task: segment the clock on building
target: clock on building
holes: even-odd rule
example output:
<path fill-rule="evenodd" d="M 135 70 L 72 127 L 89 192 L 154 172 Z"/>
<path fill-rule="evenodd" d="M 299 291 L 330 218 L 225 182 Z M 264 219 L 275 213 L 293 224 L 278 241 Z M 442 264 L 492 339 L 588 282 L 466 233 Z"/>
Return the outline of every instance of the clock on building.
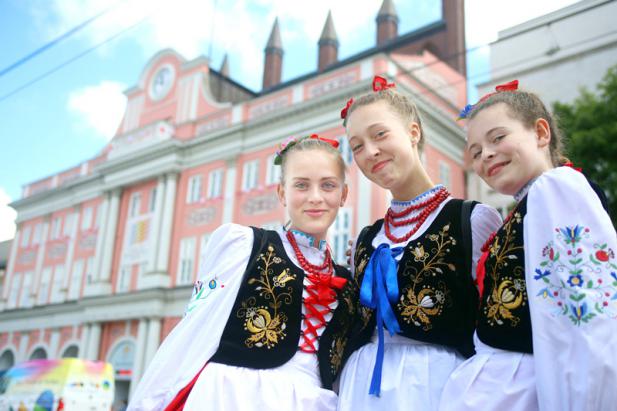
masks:
<path fill-rule="evenodd" d="M 164 65 L 158 69 L 152 78 L 150 86 L 150 97 L 154 100 L 159 100 L 165 97 L 170 90 L 173 83 L 175 74 L 173 66 L 169 65 Z"/>

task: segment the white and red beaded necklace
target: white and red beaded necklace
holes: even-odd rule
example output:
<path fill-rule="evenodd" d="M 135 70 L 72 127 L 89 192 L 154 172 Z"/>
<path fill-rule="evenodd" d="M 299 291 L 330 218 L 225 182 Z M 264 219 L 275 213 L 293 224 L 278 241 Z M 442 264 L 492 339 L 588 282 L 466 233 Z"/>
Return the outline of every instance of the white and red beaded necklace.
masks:
<path fill-rule="evenodd" d="M 302 330 L 301 336 L 303 340 L 299 347 L 300 350 L 307 353 L 317 353 L 315 345 L 319 338 L 318 330 L 326 326 L 326 320 L 325 316 L 331 312 L 330 306 L 337 298 L 334 288 L 341 289 L 346 282 L 346 279 L 338 277 L 333 277 L 334 268 L 329 248 L 326 248 L 324 262 L 320 265 L 314 265 L 307 261 L 299 247 L 295 238 L 291 231 L 287 231 L 286 236 L 294 251 L 297 259 L 304 271 L 308 273 L 307 277 L 310 283 L 305 288 L 308 295 L 303 299 L 306 312 L 303 318 L 306 328 Z M 313 324 L 312 320 L 317 320 L 317 324 Z M 324 307 L 320 310 L 317 305 Z"/>
<path fill-rule="evenodd" d="M 441 187 L 429 198 L 417 204 L 413 204 L 399 212 L 396 212 L 389 208 L 384 219 L 384 229 L 387 238 L 394 243 L 399 243 L 407 241 L 413 234 L 415 234 L 431 213 L 438 208 L 441 203 L 448 198 L 450 194 L 445 187 Z M 398 227 L 411 225 L 410 229 L 403 237 L 397 237 L 391 233 L 391 227 Z M 409 215 L 414 211 L 418 211 L 422 210 L 412 218 L 400 219 Z"/>

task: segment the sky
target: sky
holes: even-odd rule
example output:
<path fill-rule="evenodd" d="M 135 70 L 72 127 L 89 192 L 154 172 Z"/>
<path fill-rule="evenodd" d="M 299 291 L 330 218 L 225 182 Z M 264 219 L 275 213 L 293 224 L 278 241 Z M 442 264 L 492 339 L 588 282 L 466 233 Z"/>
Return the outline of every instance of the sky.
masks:
<path fill-rule="evenodd" d="M 231 78 L 257 92 L 261 86 L 264 49 L 275 17 L 279 18 L 284 54 L 283 81 L 314 71 L 317 64 L 317 43 L 327 15 L 330 9 L 339 41 L 339 60 L 375 46 L 375 18 L 383 0 L 321 0 L 301 1 L 279 0 L 0 0 L 0 99 L 0 241 L 14 237 L 16 212 L 8 205 L 21 197 L 22 186 L 74 166 L 96 155 L 115 134 L 125 109 L 126 101 L 123 91 L 136 85 L 143 69 L 152 56 L 164 48 L 173 48 L 188 60 L 201 56 L 209 56 L 212 68 L 219 69 L 224 55 L 228 54 Z M 465 0 L 465 16 L 470 101 L 476 98 L 474 85 L 489 78 L 489 43 L 496 40 L 498 31 L 572 4 L 576 0 Z M 399 34 L 405 34 L 441 18 L 441 0 L 393 0 L 399 16 Z M 43 50 L 10 70 L 13 65 L 45 46 Z M 70 35 L 61 37 L 92 18 L 96 18 Z"/>

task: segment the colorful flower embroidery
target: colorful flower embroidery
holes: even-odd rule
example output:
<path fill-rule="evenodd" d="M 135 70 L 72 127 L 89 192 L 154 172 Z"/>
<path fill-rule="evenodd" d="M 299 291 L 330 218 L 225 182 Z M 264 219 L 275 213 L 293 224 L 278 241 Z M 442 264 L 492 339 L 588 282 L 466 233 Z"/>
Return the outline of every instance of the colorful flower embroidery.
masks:
<path fill-rule="evenodd" d="M 546 286 L 537 293 L 539 297 L 556 306 L 555 315 L 566 315 L 577 326 L 588 322 L 598 315 L 606 315 L 617 316 L 617 307 L 610 303 L 617 299 L 617 267 L 614 263 L 614 251 L 605 244 L 597 244 L 592 242 L 589 228 L 577 225 L 571 227 L 555 228 L 556 240 L 549 242 L 542 252 L 543 260 L 535 271 L 534 280 L 544 282 Z M 565 282 L 557 276 L 552 275 L 556 273 L 566 273 L 568 278 Z M 586 248 L 581 244 L 584 239 L 587 244 L 592 244 L 593 249 Z M 613 281 L 603 278 L 603 274 L 609 272 Z"/>
<path fill-rule="evenodd" d="M 208 282 L 208 286 L 206 286 L 204 282 L 198 279 L 194 284 L 193 291 L 185 312 L 185 316 L 194 310 L 197 306 L 201 305 L 206 298 L 219 286 L 219 282 L 215 279 L 213 279 Z"/>

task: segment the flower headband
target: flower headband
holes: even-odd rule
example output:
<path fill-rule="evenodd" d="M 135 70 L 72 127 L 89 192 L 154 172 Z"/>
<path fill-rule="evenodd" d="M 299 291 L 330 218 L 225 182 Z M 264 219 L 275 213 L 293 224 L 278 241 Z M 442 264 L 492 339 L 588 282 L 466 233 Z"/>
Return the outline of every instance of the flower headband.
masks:
<path fill-rule="evenodd" d="M 514 91 L 518 90 L 518 84 L 519 84 L 518 80 L 514 80 L 507 83 L 501 85 L 497 85 L 494 92 L 489 93 L 482 97 L 477 103 L 473 105 L 469 104 L 462 109 L 459 114 L 458 120 L 462 119 L 466 119 L 474 108 L 476 106 L 486 100 L 490 97 L 501 92 Z"/>
<path fill-rule="evenodd" d="M 274 161 L 275 165 L 282 165 L 282 157 L 285 152 L 291 147 L 296 144 L 306 139 L 314 139 L 322 141 L 329 144 L 336 149 L 339 147 L 339 142 L 335 140 L 322 137 L 316 134 L 311 134 L 313 135 L 298 138 L 290 137 L 280 145 L 280 149 L 276 151 L 276 155 Z"/>
<path fill-rule="evenodd" d="M 374 76 L 372 87 L 373 91 L 376 92 L 382 91 L 390 88 L 394 88 L 396 85 L 393 83 L 388 83 L 386 78 L 379 76 Z M 354 101 L 351 97 L 347 102 L 345 107 L 341 111 L 340 115 L 341 119 L 345 120 L 347 116 L 348 112 Z"/>

